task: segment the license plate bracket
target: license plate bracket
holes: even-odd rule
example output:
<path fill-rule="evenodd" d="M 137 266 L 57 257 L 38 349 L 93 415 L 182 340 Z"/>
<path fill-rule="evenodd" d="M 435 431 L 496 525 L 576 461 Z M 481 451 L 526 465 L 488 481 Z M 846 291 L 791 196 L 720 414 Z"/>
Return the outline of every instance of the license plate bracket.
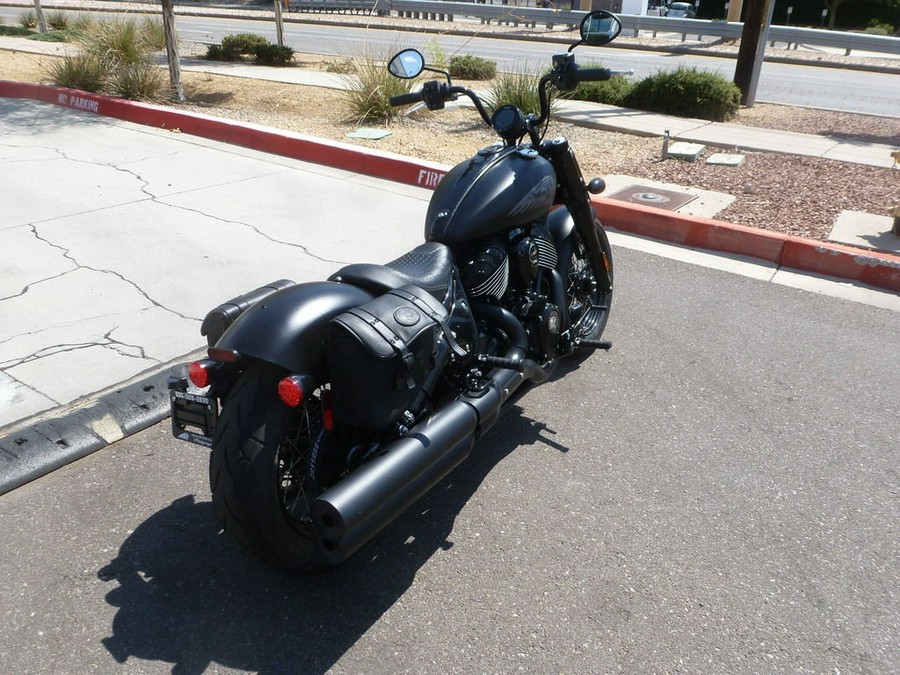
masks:
<path fill-rule="evenodd" d="M 169 387 L 172 428 L 173 434 L 176 438 L 204 446 L 209 448 L 212 444 L 212 436 L 218 420 L 218 404 L 215 398 Z"/>

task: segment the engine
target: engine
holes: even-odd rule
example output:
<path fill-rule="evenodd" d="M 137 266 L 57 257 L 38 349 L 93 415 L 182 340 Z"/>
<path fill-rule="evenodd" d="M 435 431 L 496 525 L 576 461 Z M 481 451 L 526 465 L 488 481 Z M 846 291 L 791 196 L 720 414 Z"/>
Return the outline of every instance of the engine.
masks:
<path fill-rule="evenodd" d="M 462 261 L 461 278 L 467 295 L 471 301 L 502 305 L 513 312 L 526 328 L 533 351 L 545 360 L 555 357 L 557 351 L 561 320 L 559 307 L 551 299 L 560 297 L 557 278 L 558 256 L 556 246 L 548 229 L 538 223 L 524 228 L 516 228 L 504 236 L 497 235 L 483 239 L 468 247 L 458 259 Z"/>

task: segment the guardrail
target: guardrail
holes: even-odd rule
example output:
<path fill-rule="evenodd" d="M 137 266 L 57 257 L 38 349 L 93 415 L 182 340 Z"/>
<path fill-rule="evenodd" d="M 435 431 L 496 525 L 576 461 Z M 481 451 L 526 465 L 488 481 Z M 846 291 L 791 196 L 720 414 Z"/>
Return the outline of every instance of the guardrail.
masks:
<path fill-rule="evenodd" d="M 486 24 L 493 23 L 533 27 L 541 23 L 549 29 L 562 25 L 572 29 L 578 26 L 585 13 L 581 11 L 471 2 L 455 2 L 439 0 L 289 0 L 289 10 L 302 12 L 376 14 L 381 15 L 394 14 L 398 16 L 441 21 L 454 21 L 455 17 L 468 17 L 477 19 Z M 848 56 L 853 50 L 900 55 L 900 38 L 895 37 L 786 26 L 770 26 L 768 38 L 771 44 L 782 42 L 788 45 L 809 45 L 844 49 Z M 739 39 L 743 30 L 743 23 L 697 19 L 683 19 L 645 15 L 622 15 L 623 32 L 636 36 L 643 32 L 681 34 L 683 42 L 689 34 L 700 40 L 704 36 Z"/>

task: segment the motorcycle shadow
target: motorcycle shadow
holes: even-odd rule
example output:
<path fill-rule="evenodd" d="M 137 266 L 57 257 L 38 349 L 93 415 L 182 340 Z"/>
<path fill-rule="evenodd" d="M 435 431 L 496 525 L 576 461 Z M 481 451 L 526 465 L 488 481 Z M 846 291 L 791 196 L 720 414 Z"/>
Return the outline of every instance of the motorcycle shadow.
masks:
<path fill-rule="evenodd" d="M 565 451 L 542 435 L 546 427 L 523 416 L 521 407 L 513 406 L 489 433 L 476 443 L 472 456 L 342 566 L 317 576 L 293 577 L 277 574 L 236 550 L 219 532 L 211 502 L 197 503 L 192 495 L 179 498 L 141 524 L 123 543 L 116 558 L 98 572 L 99 579 L 119 583 L 107 593 L 106 601 L 117 609 L 110 636 L 102 642 L 119 664 L 133 658 L 173 663 L 172 673 L 203 673 L 212 663 L 257 673 L 323 673 L 333 666 L 412 585 L 417 571 L 439 550 L 449 550 L 455 519 L 492 469 L 520 446 L 544 443 Z"/>

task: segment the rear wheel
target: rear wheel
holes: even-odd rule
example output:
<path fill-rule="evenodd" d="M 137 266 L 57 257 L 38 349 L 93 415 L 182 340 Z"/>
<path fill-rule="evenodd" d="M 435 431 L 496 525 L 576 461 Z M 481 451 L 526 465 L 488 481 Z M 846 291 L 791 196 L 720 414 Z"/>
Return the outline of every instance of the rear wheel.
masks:
<path fill-rule="evenodd" d="M 608 238 L 600 223 L 595 221 L 595 229 L 611 284 L 609 290 L 602 290 L 593 274 L 584 242 L 578 236 L 572 250 L 564 278 L 571 329 L 571 336 L 577 350 L 579 341 L 588 341 L 595 342 L 600 340 L 609 317 L 613 291 L 613 264 L 612 253 Z"/>
<path fill-rule="evenodd" d="M 306 573 L 322 569 L 327 565 L 315 545 L 310 506 L 318 491 L 308 478 L 309 457 L 314 444 L 321 440 L 321 411 L 315 399 L 296 409 L 287 408 L 277 396 L 277 383 L 283 374 L 277 367 L 259 363 L 250 367 L 241 375 L 226 399 L 214 437 L 210 463 L 210 482 L 213 502 L 222 527 L 244 550 L 280 570 L 295 573 Z"/>

